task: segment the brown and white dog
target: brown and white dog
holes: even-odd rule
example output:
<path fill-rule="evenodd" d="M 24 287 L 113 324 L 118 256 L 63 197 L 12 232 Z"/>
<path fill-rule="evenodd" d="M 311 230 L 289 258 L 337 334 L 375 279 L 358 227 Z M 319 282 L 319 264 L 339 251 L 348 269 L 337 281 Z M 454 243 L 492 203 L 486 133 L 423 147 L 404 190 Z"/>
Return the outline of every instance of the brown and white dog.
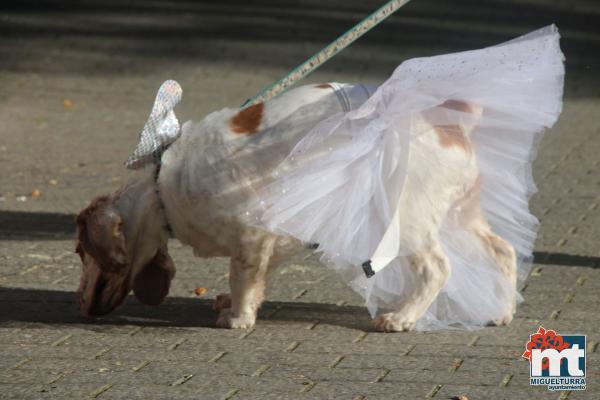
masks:
<path fill-rule="evenodd" d="M 319 121 L 335 113 L 355 108 L 369 97 L 368 91 L 362 86 L 326 84 L 295 89 L 273 100 L 243 109 L 226 109 L 209 115 L 201 122 L 184 124 L 181 136 L 163 153 L 160 174 L 155 178 L 155 168 L 149 167 L 136 172 L 126 185 L 114 194 L 96 198 L 77 217 L 77 251 L 83 263 L 81 282 L 77 292 L 82 314 L 93 316 L 107 314 L 119 306 L 131 289 L 142 303 L 155 305 L 161 303 L 168 293 L 175 269 L 167 249 L 168 234 L 166 226 L 170 225 L 176 238 L 192 247 L 198 257 L 230 256 L 230 295 L 220 295 L 215 302 L 215 309 L 220 312 L 216 325 L 226 328 L 251 328 L 255 323 L 257 311 L 263 300 L 268 273 L 291 256 L 306 250 L 306 245 L 292 238 L 276 235 L 248 224 L 242 216 L 243 206 L 254 193 L 252 179 L 259 180 L 279 164 L 292 148 L 268 147 L 277 135 L 301 136 Z M 482 243 L 504 274 L 516 285 L 516 256 L 512 246 L 492 232 L 480 209 L 478 172 L 475 154 L 469 138 L 473 125 L 443 125 L 431 123 L 425 113 L 414 125 L 420 133 L 411 139 L 407 175 L 400 207 L 402 229 L 412 234 L 404 240 L 418 242 L 422 252 L 408 256 L 409 264 L 418 278 L 417 282 L 394 311 L 381 314 L 375 320 L 376 329 L 384 331 L 410 330 L 434 300 L 450 275 L 450 265 L 435 234 L 446 217 L 470 229 L 474 239 Z M 479 107 L 459 100 L 450 100 L 438 106 L 479 116 L 482 112 Z M 500 324 L 511 322 L 515 307 L 515 298 L 507 299 L 505 315 L 490 322 Z M 254 156 L 234 164 L 228 163 L 227 156 L 244 154 L 245 149 Z M 241 164 L 248 168 L 240 177 L 238 169 Z M 421 199 L 438 199 L 434 204 Z M 339 96 L 341 87 L 348 96 Z M 261 145 L 269 150 L 261 153 Z"/>

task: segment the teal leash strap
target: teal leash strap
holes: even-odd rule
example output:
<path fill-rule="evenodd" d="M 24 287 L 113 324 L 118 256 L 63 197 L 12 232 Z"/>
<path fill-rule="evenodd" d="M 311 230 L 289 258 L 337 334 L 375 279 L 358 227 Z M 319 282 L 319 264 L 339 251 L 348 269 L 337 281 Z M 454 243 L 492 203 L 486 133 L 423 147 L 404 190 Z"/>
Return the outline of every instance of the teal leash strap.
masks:
<path fill-rule="evenodd" d="M 314 55 L 304 62 L 296 67 L 283 77 L 265 88 L 255 96 L 247 100 L 241 107 L 246 107 L 256 103 L 266 101 L 286 91 L 297 82 L 305 77 L 352 43 L 384 20 L 411 0 L 390 0 L 385 4 Z"/>

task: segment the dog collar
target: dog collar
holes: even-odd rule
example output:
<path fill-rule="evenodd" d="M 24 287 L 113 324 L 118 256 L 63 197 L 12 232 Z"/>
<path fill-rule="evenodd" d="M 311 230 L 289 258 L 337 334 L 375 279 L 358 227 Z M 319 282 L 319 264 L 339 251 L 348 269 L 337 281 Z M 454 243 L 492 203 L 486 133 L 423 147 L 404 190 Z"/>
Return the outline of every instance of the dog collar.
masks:
<path fill-rule="evenodd" d="M 161 169 L 162 164 L 159 159 L 159 161 L 155 163 L 154 180 L 154 189 L 157 199 L 160 210 L 163 217 L 164 224 L 164 228 L 168 233 L 169 235 L 173 236 L 173 231 L 168 219 L 165 206 L 161 196 L 159 182 L 159 177 Z"/>

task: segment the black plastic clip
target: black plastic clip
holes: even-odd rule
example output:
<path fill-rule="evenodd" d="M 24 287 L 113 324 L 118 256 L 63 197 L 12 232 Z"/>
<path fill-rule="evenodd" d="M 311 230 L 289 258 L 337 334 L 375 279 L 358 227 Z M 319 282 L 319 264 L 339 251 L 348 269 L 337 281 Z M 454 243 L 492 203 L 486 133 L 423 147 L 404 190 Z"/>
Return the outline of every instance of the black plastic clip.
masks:
<path fill-rule="evenodd" d="M 363 270 L 367 278 L 369 278 L 375 275 L 375 273 L 372 268 L 371 264 L 371 260 L 365 261 L 362 265 Z"/>

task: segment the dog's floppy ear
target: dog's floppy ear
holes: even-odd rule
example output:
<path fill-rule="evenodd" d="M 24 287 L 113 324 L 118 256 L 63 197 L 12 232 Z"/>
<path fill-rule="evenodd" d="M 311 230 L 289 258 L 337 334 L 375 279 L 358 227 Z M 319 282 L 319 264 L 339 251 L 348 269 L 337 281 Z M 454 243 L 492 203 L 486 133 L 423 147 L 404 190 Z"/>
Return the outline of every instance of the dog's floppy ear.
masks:
<path fill-rule="evenodd" d="M 102 270 L 115 272 L 120 270 L 126 266 L 128 262 L 127 251 L 122 227 L 123 221 L 116 208 L 113 204 L 113 200 L 107 196 L 102 196 L 94 199 L 89 206 L 80 212 L 76 219 L 78 244 L 76 251 L 82 258 L 83 262 L 84 252 L 93 257 L 96 262 Z"/>
<path fill-rule="evenodd" d="M 169 291 L 171 281 L 175 274 L 175 267 L 166 249 L 159 249 L 153 259 L 143 266 L 142 270 L 135 276 L 133 287 L 135 295 L 142 303 L 149 305 L 159 305 L 167 295 Z"/>

